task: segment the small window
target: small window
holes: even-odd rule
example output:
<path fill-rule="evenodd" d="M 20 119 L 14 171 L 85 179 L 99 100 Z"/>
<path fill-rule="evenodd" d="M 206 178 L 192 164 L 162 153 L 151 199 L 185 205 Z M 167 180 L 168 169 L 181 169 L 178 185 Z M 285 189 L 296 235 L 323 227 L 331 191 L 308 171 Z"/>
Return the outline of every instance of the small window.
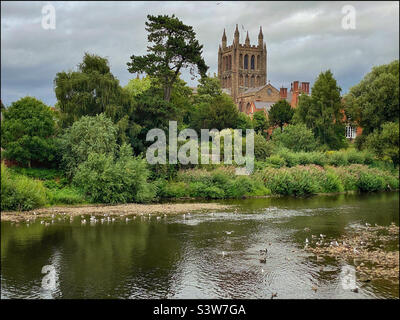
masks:
<path fill-rule="evenodd" d="M 268 88 L 267 91 L 268 95 L 271 95 L 272 93 L 272 92 L 271 88 Z"/>
<path fill-rule="evenodd" d="M 349 125 L 347 125 L 345 131 L 346 129 L 346 138 L 349 139 L 355 139 L 356 137 L 356 129 L 353 127 Z"/>

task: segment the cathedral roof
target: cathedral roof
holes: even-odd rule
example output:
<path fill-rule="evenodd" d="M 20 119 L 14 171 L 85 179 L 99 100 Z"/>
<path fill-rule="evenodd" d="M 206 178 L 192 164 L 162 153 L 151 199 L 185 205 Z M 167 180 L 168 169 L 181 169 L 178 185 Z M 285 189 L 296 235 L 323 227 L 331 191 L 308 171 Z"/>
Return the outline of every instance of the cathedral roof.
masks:
<path fill-rule="evenodd" d="M 263 109 L 268 112 L 272 106 L 272 105 L 276 103 L 275 101 L 273 102 L 257 101 L 255 101 L 254 104 L 257 110 L 258 109 Z"/>

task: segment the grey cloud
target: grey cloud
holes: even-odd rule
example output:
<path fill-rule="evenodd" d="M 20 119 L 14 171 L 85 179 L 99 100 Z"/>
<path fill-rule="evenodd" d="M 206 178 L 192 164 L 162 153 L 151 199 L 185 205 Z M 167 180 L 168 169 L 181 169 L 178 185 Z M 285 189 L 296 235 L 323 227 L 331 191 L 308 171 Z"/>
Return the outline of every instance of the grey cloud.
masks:
<path fill-rule="evenodd" d="M 242 42 L 245 37 L 245 31 L 249 32 L 251 43 L 256 45 L 260 24 L 263 28 L 264 38 L 268 51 L 268 78 L 275 87 L 288 86 L 295 80 L 313 82 L 321 71 L 331 69 L 344 92 L 360 81 L 372 66 L 390 62 L 399 57 L 399 17 L 398 2 L 244 2 L 205 2 L 53 2 L 56 9 L 56 30 L 45 30 L 41 28 L 41 8 L 46 2 L 1 2 L 1 98 L 6 105 L 28 94 L 33 95 L 51 105 L 55 103 L 53 81 L 57 72 L 75 69 L 85 51 L 98 54 L 109 59 L 112 71 L 124 86 L 134 76 L 128 72 L 126 64 L 132 54 L 139 55 L 146 53 L 147 39 L 145 24 L 147 14 L 174 14 L 187 24 L 192 25 L 200 42 L 204 45 L 203 53 L 211 74 L 217 71 L 217 53 L 223 30 L 226 29 L 228 43 L 232 42 L 234 29 L 238 23 Z M 345 30 L 341 28 L 342 6 L 350 3 L 356 8 L 357 30 Z M 197 85 L 185 71 L 182 75 L 189 85 Z"/>

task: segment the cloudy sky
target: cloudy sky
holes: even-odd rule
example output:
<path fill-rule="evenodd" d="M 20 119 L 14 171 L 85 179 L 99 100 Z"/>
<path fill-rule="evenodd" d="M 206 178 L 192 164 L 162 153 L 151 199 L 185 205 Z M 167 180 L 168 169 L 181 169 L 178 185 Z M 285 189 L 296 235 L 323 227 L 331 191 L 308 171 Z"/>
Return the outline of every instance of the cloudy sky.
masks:
<path fill-rule="evenodd" d="M 222 1 L 194 2 L 13 2 L 1 1 L 1 98 L 5 106 L 26 95 L 34 96 L 53 106 L 56 101 L 53 82 L 57 72 L 72 70 L 81 62 L 84 52 L 96 53 L 109 59 L 112 72 L 124 86 L 134 76 L 128 72 L 126 64 L 132 54 L 141 55 L 146 53 L 147 35 L 145 24 L 147 14 L 174 14 L 186 24 L 193 26 L 199 40 L 204 46 L 203 55 L 211 73 L 217 72 L 217 53 L 224 27 L 226 29 L 228 44 L 232 42 L 235 25 L 239 24 L 242 43 L 245 38 L 244 31 L 249 31 L 251 44 L 257 44 L 258 27 L 262 26 L 268 52 L 267 77 L 275 87 L 288 86 L 295 80 L 313 82 L 321 71 L 331 69 L 344 93 L 352 86 L 358 83 L 373 66 L 388 63 L 399 57 L 399 2 L 228 2 Z M 56 27 L 53 31 L 42 28 L 42 7 L 49 3 L 54 4 L 56 15 Z M 343 5 L 351 4 L 355 9 L 356 22 L 355 29 L 342 29 Z M 192 86 L 197 85 L 186 72 L 183 78 Z"/>

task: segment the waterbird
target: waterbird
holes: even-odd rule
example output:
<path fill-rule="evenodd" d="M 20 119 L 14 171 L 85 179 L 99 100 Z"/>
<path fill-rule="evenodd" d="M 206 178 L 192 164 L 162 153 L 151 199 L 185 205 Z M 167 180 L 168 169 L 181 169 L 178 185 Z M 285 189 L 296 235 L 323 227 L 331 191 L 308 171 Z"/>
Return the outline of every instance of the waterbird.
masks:
<path fill-rule="evenodd" d="M 325 238 L 325 235 L 321 234 L 320 233 L 320 237 L 321 239 Z"/>
<path fill-rule="evenodd" d="M 271 299 L 274 299 L 272 298 L 277 297 L 278 294 L 276 293 L 272 293 L 271 295 Z"/>
<path fill-rule="evenodd" d="M 111 220 L 113 223 L 115 220 L 114 216 Z"/>
<path fill-rule="evenodd" d="M 308 246 L 309 241 L 308 238 L 306 238 L 305 242 Z"/>
<path fill-rule="evenodd" d="M 305 232 L 309 232 L 310 230 L 310 228 L 306 227 L 304 229 Z"/>
<path fill-rule="evenodd" d="M 130 221 L 130 220 L 127 216 L 125 220 L 126 220 L 126 222 Z"/>
<path fill-rule="evenodd" d="M 233 233 L 235 231 L 225 231 L 226 234 L 229 235 Z"/>
<path fill-rule="evenodd" d="M 338 242 L 335 240 L 336 241 L 331 241 L 330 245 L 333 246 L 337 246 L 335 247 L 339 246 Z"/>
<path fill-rule="evenodd" d="M 84 218 L 82 221 L 81 219 L 81 223 L 84 224 L 87 222 Z"/>
<path fill-rule="evenodd" d="M 372 225 L 368 223 L 365 223 L 366 228 L 367 227 L 370 227 Z"/>

